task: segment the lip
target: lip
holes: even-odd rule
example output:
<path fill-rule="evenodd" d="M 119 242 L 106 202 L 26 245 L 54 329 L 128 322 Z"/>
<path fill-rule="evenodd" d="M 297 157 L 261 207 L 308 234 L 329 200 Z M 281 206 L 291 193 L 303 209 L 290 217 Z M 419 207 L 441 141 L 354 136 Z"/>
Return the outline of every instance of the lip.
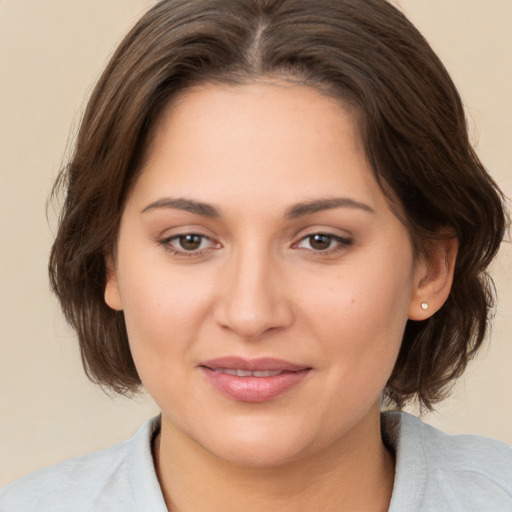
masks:
<path fill-rule="evenodd" d="M 212 386 L 223 395 L 237 401 L 259 403 L 271 400 L 289 391 L 296 386 L 311 373 L 312 368 L 305 365 L 296 364 L 282 359 L 270 358 L 245 359 L 237 356 L 229 356 L 201 362 L 198 366 Z M 238 376 L 221 372 L 224 370 L 239 370 L 255 372 L 276 371 L 283 372 L 278 375 L 261 377 L 251 376 Z"/>

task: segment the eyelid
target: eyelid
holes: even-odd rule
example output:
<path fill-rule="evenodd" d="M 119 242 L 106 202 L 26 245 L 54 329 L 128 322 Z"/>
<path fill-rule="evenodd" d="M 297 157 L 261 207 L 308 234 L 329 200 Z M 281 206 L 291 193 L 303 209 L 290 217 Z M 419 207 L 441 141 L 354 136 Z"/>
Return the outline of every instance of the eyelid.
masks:
<path fill-rule="evenodd" d="M 199 256 L 203 255 L 213 249 L 217 249 L 223 247 L 220 243 L 216 241 L 210 236 L 200 232 L 199 230 L 187 229 L 170 235 L 158 238 L 157 243 L 165 248 L 164 249 L 170 252 L 174 255 L 188 257 Z M 201 238 L 201 244 L 205 241 L 209 241 L 208 247 L 204 247 L 193 250 L 187 250 L 173 244 L 172 242 L 178 239 L 187 236 L 196 236 Z"/>
<path fill-rule="evenodd" d="M 204 241 L 208 240 L 212 242 L 214 241 L 208 236 L 201 233 L 193 232 L 186 232 L 184 233 L 180 233 L 169 236 L 163 239 L 162 242 L 169 243 L 173 240 L 183 238 L 188 236 L 192 236 L 199 237 Z"/>
<path fill-rule="evenodd" d="M 354 243 L 352 236 L 343 236 L 339 234 L 335 234 L 328 230 L 316 229 L 318 230 L 312 230 L 301 236 L 297 241 L 292 244 L 292 247 L 301 250 L 307 251 L 313 254 L 323 256 L 330 255 L 345 250 Z M 321 235 L 329 238 L 333 241 L 337 242 L 334 247 L 330 247 L 325 249 L 319 249 L 303 247 L 299 245 L 306 240 L 315 236 L 316 235 Z"/>
<path fill-rule="evenodd" d="M 210 252 L 215 249 L 219 249 L 224 246 L 209 234 L 205 234 L 201 227 L 189 226 L 183 227 L 182 225 L 177 232 L 168 233 L 174 230 L 167 230 L 167 234 L 155 237 L 155 242 L 166 250 L 174 255 L 187 257 L 200 256 Z M 323 229 L 320 227 L 311 228 L 311 227 L 294 236 L 296 241 L 291 244 L 291 248 L 305 251 L 314 255 L 325 256 L 346 250 L 350 246 L 354 244 L 353 235 L 345 231 L 346 234 L 335 233 L 335 228 L 331 228 Z M 332 247 L 325 248 L 303 247 L 302 244 L 316 235 L 321 235 L 330 239 Z M 187 236 L 196 236 L 201 238 L 200 248 L 185 249 L 179 246 L 179 238 Z"/>

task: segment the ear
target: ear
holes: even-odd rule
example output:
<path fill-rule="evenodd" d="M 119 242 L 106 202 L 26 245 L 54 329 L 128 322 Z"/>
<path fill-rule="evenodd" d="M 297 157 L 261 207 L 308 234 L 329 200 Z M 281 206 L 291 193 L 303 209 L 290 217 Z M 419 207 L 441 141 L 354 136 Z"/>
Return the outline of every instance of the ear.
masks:
<path fill-rule="evenodd" d="M 456 237 L 452 236 L 433 241 L 426 254 L 418 259 L 415 270 L 413 290 L 409 310 L 409 319 L 421 321 L 430 317 L 443 306 L 449 295 L 452 285 L 458 246 L 458 241 Z"/>
<path fill-rule="evenodd" d="M 104 294 L 104 298 L 107 305 L 114 310 L 121 311 L 123 308 L 119 289 L 118 278 L 113 259 L 114 258 L 110 255 L 106 257 L 106 281 Z"/>

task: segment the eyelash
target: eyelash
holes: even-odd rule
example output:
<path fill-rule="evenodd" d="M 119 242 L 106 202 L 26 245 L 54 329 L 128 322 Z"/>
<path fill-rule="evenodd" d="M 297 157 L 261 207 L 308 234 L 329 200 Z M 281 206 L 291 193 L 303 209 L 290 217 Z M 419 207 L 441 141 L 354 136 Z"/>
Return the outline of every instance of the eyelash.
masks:
<path fill-rule="evenodd" d="M 353 244 L 352 239 L 343 237 L 329 233 L 320 232 L 316 232 L 307 235 L 301 238 L 297 243 L 293 244 L 293 247 L 300 249 L 310 250 L 314 253 L 318 255 L 325 256 L 337 253 L 347 248 Z M 318 250 L 299 247 L 299 244 L 309 239 L 310 240 L 315 237 L 324 237 L 329 239 L 329 243 L 336 242 L 336 244 L 334 247 L 330 247 L 324 250 L 316 249 Z"/>
<path fill-rule="evenodd" d="M 220 247 L 220 244 L 213 242 L 210 238 L 205 235 L 198 233 L 181 233 L 164 239 L 159 242 L 162 246 L 172 254 L 176 256 L 183 257 L 197 257 L 203 255 L 210 247 L 204 249 L 198 250 L 181 250 L 173 246 L 172 243 L 174 241 L 178 241 L 187 237 L 199 237 L 201 240 L 200 245 L 204 241 L 208 240 L 212 243 L 212 247 L 216 248 Z"/>
<path fill-rule="evenodd" d="M 182 257 L 199 257 L 203 255 L 212 248 L 220 248 L 221 244 L 213 242 L 213 240 L 207 236 L 199 233 L 182 233 L 163 239 L 158 243 L 175 256 Z M 299 241 L 292 244 L 293 248 L 310 251 L 316 255 L 325 256 L 334 254 L 347 248 L 354 243 L 351 239 L 328 233 L 320 232 L 315 232 L 302 237 Z M 180 250 L 173 245 L 173 241 L 179 241 L 187 237 L 200 237 L 200 246 L 205 241 L 210 241 L 212 246 L 197 250 Z M 311 241 L 314 237 L 324 237 L 328 239 L 330 245 L 334 242 L 336 243 L 334 247 L 329 247 L 325 250 L 310 248 L 300 247 L 300 244 L 307 240 Z"/>

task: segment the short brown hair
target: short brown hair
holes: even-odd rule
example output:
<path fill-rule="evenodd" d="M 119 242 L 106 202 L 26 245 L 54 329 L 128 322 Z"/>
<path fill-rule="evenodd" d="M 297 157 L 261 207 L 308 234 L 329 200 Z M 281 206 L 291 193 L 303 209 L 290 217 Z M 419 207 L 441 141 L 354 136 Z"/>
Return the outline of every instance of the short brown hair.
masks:
<path fill-rule="evenodd" d="M 486 269 L 498 250 L 507 225 L 502 193 L 482 166 L 469 143 L 463 107 L 457 91 L 442 63 L 421 35 L 400 11 L 384 0 L 169 0 L 160 2 L 141 19 L 118 47 L 91 95 L 79 132 L 74 153 L 56 185 L 66 188 L 66 198 L 49 264 L 51 285 L 61 303 L 66 318 L 78 334 L 84 367 L 90 379 L 123 394 L 137 390 L 140 382 L 128 345 L 123 313 L 111 310 L 104 301 L 106 274 L 105 256 L 113 250 L 126 196 L 139 171 L 151 131 L 170 99 L 187 87 L 208 82 L 241 82 L 256 78 L 283 77 L 320 89 L 355 107 L 366 152 L 377 181 L 388 196 L 396 199 L 416 247 L 421 251 L 444 230 L 450 230 L 458 238 L 459 248 L 452 291 L 443 308 L 424 322 L 408 321 L 397 362 L 385 391 L 387 400 L 400 406 L 415 396 L 428 408 L 443 397 L 453 379 L 460 376 L 484 339 L 493 300 L 493 286 Z"/>

